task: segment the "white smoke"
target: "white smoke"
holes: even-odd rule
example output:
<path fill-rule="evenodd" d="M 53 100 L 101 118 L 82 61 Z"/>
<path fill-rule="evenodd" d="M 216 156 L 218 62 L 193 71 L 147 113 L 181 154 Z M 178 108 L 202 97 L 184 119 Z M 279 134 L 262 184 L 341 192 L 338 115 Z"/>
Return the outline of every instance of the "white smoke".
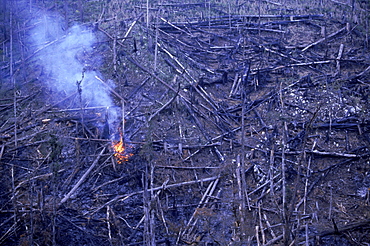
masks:
<path fill-rule="evenodd" d="M 76 25 L 70 28 L 66 28 L 62 18 L 60 16 L 50 13 L 41 14 L 38 11 L 38 18 L 34 18 L 33 28 L 30 30 L 31 44 L 36 55 L 37 61 L 42 66 L 47 77 L 47 85 L 60 96 L 60 94 L 68 96 L 76 93 L 80 94 L 80 98 L 79 105 L 73 106 L 92 107 L 100 106 L 105 107 L 109 110 L 109 124 L 112 128 L 112 123 L 117 120 L 118 116 L 117 107 L 115 107 L 108 88 L 100 81 L 96 77 L 101 75 L 92 69 L 89 63 L 89 55 L 93 50 L 93 46 L 96 42 L 96 37 L 92 31 L 80 25 Z M 101 58 L 94 56 L 94 61 L 99 60 Z M 112 82 L 108 86 L 113 87 Z"/>

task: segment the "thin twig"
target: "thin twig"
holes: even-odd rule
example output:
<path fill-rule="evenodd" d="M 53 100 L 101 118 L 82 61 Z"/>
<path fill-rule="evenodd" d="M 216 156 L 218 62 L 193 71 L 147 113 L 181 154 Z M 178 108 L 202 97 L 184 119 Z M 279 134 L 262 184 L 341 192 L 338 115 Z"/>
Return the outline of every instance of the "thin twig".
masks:
<path fill-rule="evenodd" d="M 142 12 L 131 24 L 128 29 L 124 36 L 125 37 L 123 37 L 121 42 L 123 43 L 127 38 L 134 26 L 141 17 L 143 14 Z"/>

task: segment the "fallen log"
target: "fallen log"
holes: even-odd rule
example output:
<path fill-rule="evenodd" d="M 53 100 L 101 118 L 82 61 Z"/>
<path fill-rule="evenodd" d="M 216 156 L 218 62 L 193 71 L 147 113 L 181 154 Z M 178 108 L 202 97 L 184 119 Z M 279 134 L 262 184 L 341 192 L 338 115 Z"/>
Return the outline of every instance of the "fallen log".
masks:
<path fill-rule="evenodd" d="M 68 200 L 76 191 L 79 187 L 85 180 L 92 170 L 96 165 L 106 149 L 106 147 L 104 147 L 100 153 L 98 155 L 94 161 L 91 165 L 81 177 L 71 190 L 69 191 L 59 203 L 59 207 L 60 206 Z"/>
<path fill-rule="evenodd" d="M 151 120 L 163 110 L 175 100 L 178 95 L 180 90 L 180 86 L 179 86 L 177 91 L 175 95 L 166 103 L 154 113 L 151 115 L 150 116 L 147 122 L 149 123 Z"/>
<path fill-rule="evenodd" d="M 323 61 L 317 61 L 309 62 L 297 63 L 285 65 L 281 65 L 281 66 L 267 68 L 259 69 L 253 69 L 251 74 L 254 75 L 255 75 L 259 72 L 274 71 L 285 68 L 292 67 L 309 66 L 315 65 L 328 64 L 332 62 L 331 60 L 327 60 Z"/>
<path fill-rule="evenodd" d="M 304 48 L 303 47 L 302 52 L 306 51 L 308 49 L 316 45 L 321 43 L 322 42 L 331 38 L 339 34 L 347 29 L 347 26 L 344 27 L 331 34 L 326 37 L 322 38 L 315 42 L 310 44 Z"/>
<path fill-rule="evenodd" d="M 167 185 L 163 185 L 161 186 L 148 189 L 146 192 L 152 192 L 164 189 L 167 189 L 180 187 L 186 185 L 190 185 L 194 184 L 207 182 L 212 181 L 219 179 L 219 176 L 213 176 L 215 177 L 203 178 L 205 179 L 200 179 L 178 183 Z M 84 213 L 84 216 L 88 215 L 92 215 L 96 213 L 105 207 L 114 203 L 118 201 L 119 200 L 123 201 L 129 198 L 130 197 L 144 193 L 144 189 L 140 191 L 134 192 L 129 194 L 119 195 L 118 195 L 101 206 L 91 211 Z"/>
<path fill-rule="evenodd" d="M 359 230 L 366 230 L 370 229 L 370 221 L 369 219 L 367 220 L 361 221 L 348 224 L 342 227 L 338 227 L 334 222 L 333 225 L 333 229 L 328 230 L 317 233 L 314 234 L 309 237 L 310 240 L 315 239 L 319 239 L 327 236 L 334 235 L 340 236 L 347 232 Z M 307 241 L 307 237 L 302 237 L 297 240 L 297 243 Z"/>

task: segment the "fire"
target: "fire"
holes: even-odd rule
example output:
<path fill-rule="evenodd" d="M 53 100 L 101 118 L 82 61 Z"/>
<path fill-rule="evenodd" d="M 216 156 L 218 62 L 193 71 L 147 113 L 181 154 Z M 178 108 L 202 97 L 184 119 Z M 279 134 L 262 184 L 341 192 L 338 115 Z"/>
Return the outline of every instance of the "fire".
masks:
<path fill-rule="evenodd" d="M 130 146 L 124 143 L 123 138 L 121 135 L 120 140 L 121 141 L 113 141 L 112 143 L 112 147 L 114 152 L 114 156 L 116 157 L 118 163 L 120 164 L 124 162 L 128 161 L 129 157 L 130 157 L 134 154 L 130 153 L 127 153 L 127 148 L 130 147 Z"/>

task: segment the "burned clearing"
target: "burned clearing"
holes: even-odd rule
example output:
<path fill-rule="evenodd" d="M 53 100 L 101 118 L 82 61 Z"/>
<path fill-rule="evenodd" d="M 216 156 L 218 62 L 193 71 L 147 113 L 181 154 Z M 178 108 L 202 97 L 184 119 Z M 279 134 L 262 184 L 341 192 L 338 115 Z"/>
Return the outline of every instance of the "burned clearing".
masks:
<path fill-rule="evenodd" d="M 368 245 L 370 238 L 370 103 L 369 1 L 344 2 L 327 0 L 316 3 L 281 1 L 259 1 L 241 2 L 213 1 L 180 3 L 173 1 L 144 2 L 136 1 L 8 1 L 4 0 L 0 38 L 2 46 L 0 101 L 0 172 L 0 245 L 346 245 Z"/>

